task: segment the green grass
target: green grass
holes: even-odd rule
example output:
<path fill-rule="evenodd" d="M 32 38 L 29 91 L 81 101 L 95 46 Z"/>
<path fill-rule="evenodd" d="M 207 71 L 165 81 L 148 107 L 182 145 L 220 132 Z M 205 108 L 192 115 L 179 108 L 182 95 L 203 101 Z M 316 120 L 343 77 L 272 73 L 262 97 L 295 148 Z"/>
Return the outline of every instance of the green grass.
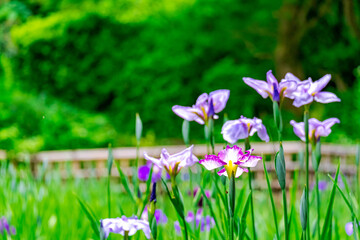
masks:
<path fill-rule="evenodd" d="M 11 164 L 7 167 L 2 163 L 0 170 L 0 216 L 6 216 L 11 224 L 16 227 L 17 234 L 10 239 L 99 239 L 93 233 L 90 223 L 78 202 L 74 194 L 78 196 L 92 208 L 98 218 L 107 218 L 108 213 L 107 206 L 107 179 L 73 179 L 62 181 L 57 172 L 45 175 L 44 179 L 34 179 L 28 167 L 17 167 L 17 169 Z M 273 239 L 275 232 L 269 197 L 266 190 L 254 190 L 254 202 L 257 234 L 259 239 Z M 111 183 L 111 217 L 121 217 L 121 210 L 128 217 L 135 213 L 138 205 L 133 204 L 120 183 L 119 179 L 113 179 Z M 169 219 L 167 225 L 160 225 L 158 232 L 159 239 L 183 239 L 176 235 L 173 225 L 177 219 L 176 213 L 166 195 L 163 187 L 159 182 L 157 208 L 163 209 Z M 344 227 L 347 222 L 351 221 L 351 214 L 340 196 L 337 192 L 334 207 L 334 216 L 333 239 L 335 239 L 337 230 L 342 239 L 353 239 L 346 235 Z M 237 192 L 236 203 L 239 208 L 238 214 L 240 218 L 248 194 L 246 174 L 236 181 Z M 188 195 L 190 189 L 189 181 L 183 181 L 179 186 L 185 202 L 185 211 L 191 210 L 195 212 L 195 204 L 193 198 Z M 299 187 L 296 198 L 295 209 L 292 220 L 290 239 L 297 239 L 295 232 L 295 225 L 300 229 L 299 206 L 301 191 Z M 281 200 L 280 192 L 274 195 L 277 208 L 280 234 L 284 234 Z M 321 192 L 322 214 L 324 218 L 330 190 L 332 185 L 328 179 L 323 176 L 329 183 L 328 188 L 325 192 Z M 215 237 L 216 227 L 210 233 L 202 232 L 199 239 L 218 239 Z M 310 203 L 312 220 L 316 215 L 315 195 L 311 194 Z M 222 217 L 220 209 L 216 199 L 211 199 L 212 204 L 215 214 Z M 194 187 L 198 186 L 199 182 L 207 182 L 198 175 L 193 176 Z M 248 214 L 246 233 L 251 236 L 249 231 L 251 220 Z M 146 239 L 143 233 L 137 234 L 131 239 Z M 110 234 L 109 239 L 123 239 L 120 235 Z M 209 207 L 204 208 L 206 215 L 210 215 Z M 310 225 L 315 228 L 313 220 Z M 209 184 L 205 184 L 204 188 L 207 189 Z M 180 175 L 177 181 L 181 181 Z M 220 224 L 222 219 L 218 219 Z"/>

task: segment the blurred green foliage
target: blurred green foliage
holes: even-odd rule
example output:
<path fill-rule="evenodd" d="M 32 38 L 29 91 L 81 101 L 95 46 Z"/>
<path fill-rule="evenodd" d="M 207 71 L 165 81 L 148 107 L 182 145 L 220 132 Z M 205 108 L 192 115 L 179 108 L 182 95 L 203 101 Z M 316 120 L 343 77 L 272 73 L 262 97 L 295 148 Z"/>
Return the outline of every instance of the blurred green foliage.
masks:
<path fill-rule="evenodd" d="M 270 100 L 263 100 L 255 91 L 244 84 L 241 77 L 247 76 L 264 80 L 267 70 L 277 67 L 275 60 L 279 42 L 278 32 L 283 23 L 279 16 L 283 8 L 292 5 L 291 1 L 273 2 L 265 0 L 239 2 L 234 0 L 217 1 L 213 0 L 139 1 L 128 0 L 124 1 L 74 1 L 28 0 L 23 2 L 33 14 L 25 23 L 18 23 L 11 27 L 9 34 L 18 51 L 10 57 L 2 56 L 4 93 L 1 110 L 7 113 L 0 122 L 4 132 L 1 138 L 2 148 L 31 150 L 85 147 L 105 147 L 107 142 L 112 142 L 116 145 L 131 145 L 134 141 L 135 113 L 139 112 L 144 124 L 144 130 L 149 140 L 146 144 L 160 143 L 166 139 L 181 139 L 181 128 L 182 120 L 171 111 L 172 105 L 192 105 L 199 94 L 223 88 L 232 90 L 229 101 L 225 111 L 230 119 L 235 119 L 242 115 L 249 117 L 257 116 L 263 119 L 271 135 L 274 135 Z M 360 64 L 360 43 L 346 26 L 340 3 L 332 3 L 327 10 L 306 32 L 299 45 L 298 60 L 304 71 L 304 75 L 317 79 L 327 73 L 332 73 L 334 81 L 329 85 L 329 90 L 334 91 L 343 99 L 341 104 L 313 105 L 313 116 L 322 119 L 329 117 L 339 117 L 342 122 L 341 127 L 334 128 L 335 134 L 328 139 L 336 142 L 340 136 L 346 143 L 356 141 L 360 133 L 359 99 L 351 97 L 360 89 L 359 77 L 355 85 L 353 70 Z M 285 122 L 302 119 L 302 112 L 292 107 L 289 101 L 284 104 L 290 110 L 284 114 Z M 192 123 L 190 138 L 196 141 L 203 140 L 203 128 Z M 221 142 L 220 129 L 223 121 L 221 117 L 216 124 L 216 141 Z M 285 131 L 286 139 L 296 139 L 289 126 Z M 26 148 L 20 142 L 34 142 Z M 349 117 L 349 112 L 354 112 L 357 107 L 357 113 Z"/>

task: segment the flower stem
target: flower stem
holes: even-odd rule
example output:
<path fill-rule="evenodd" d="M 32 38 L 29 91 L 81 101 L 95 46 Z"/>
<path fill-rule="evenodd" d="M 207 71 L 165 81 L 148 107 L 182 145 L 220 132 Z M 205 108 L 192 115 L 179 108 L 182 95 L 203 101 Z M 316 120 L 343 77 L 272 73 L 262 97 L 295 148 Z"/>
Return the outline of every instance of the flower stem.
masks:
<path fill-rule="evenodd" d="M 230 215 L 229 234 L 229 240 L 234 240 L 234 221 L 235 203 L 235 194 L 236 196 L 235 189 L 235 171 L 233 171 L 230 178 L 228 179 L 230 180 L 229 185 L 229 211 Z"/>
<path fill-rule="evenodd" d="M 255 225 L 254 207 L 253 197 L 251 196 L 254 194 L 251 194 L 250 209 L 251 207 L 251 215 L 253 231 L 253 239 L 255 240 L 257 239 Z M 251 171 L 249 167 L 248 169 L 248 179 L 249 189 L 251 193 L 252 191 L 252 184 Z M 251 148 L 249 137 L 245 139 L 245 150 L 250 150 Z"/>
<path fill-rule="evenodd" d="M 267 185 L 271 202 L 272 209 L 273 215 L 275 226 L 276 232 L 276 236 L 277 240 L 280 240 L 280 238 L 278 226 L 276 211 L 275 205 L 272 193 L 272 191 L 268 175 L 268 171 L 267 173 L 264 157 L 263 160 L 263 162 L 264 170 L 266 178 Z"/>
<path fill-rule="evenodd" d="M 316 181 L 315 183 L 316 203 L 317 201 L 317 225 L 318 239 L 320 240 L 320 200 L 319 185 L 319 181 L 318 172 L 316 169 L 315 174 Z"/>
<path fill-rule="evenodd" d="M 182 219 L 183 220 L 184 230 L 185 236 L 184 234 L 184 239 L 187 240 L 188 240 L 188 233 L 186 221 L 184 216 Z"/>
<path fill-rule="evenodd" d="M 310 214 L 309 207 L 310 207 L 309 200 L 309 106 L 307 105 L 305 105 L 304 115 L 305 135 L 305 149 L 306 177 L 306 189 L 307 187 L 306 194 L 306 199 L 308 208 L 307 209 L 307 226 L 306 231 L 307 239 L 310 239 Z"/>
<path fill-rule="evenodd" d="M 288 240 L 289 238 L 288 222 L 287 205 L 286 193 L 286 189 L 284 189 L 282 190 L 283 200 L 284 215 L 284 219 L 285 233 L 285 239 Z"/>

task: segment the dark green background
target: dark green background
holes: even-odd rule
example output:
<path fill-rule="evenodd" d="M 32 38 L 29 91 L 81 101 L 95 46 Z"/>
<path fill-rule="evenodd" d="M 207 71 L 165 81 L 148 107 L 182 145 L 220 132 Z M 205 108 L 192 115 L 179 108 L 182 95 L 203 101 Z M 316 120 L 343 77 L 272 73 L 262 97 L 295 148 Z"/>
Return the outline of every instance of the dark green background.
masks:
<path fill-rule="evenodd" d="M 275 134 L 272 119 L 272 105 L 269 99 L 264 99 L 241 81 L 244 76 L 265 80 L 266 72 L 271 68 L 279 81 L 288 70 L 302 78 L 311 77 L 315 80 L 328 73 L 332 74 L 333 79 L 325 90 L 334 92 L 342 99 L 341 103 L 322 104 L 314 103 L 311 108 L 311 116 L 323 120 L 329 117 L 340 117 L 341 124 L 333 127 L 333 133 L 325 140 L 339 143 L 356 143 L 360 138 L 360 18 L 360 4 L 355 1 L 308 1 L 296 0 L 278 1 L 258 0 L 254 1 L 224 0 L 159 0 L 127 1 L 104 0 L 100 1 L 40 0 L 6 1 L 0 8 L 0 48 L 1 52 L 0 85 L 0 148 L 18 151 L 37 151 L 45 149 L 104 147 L 110 142 L 117 146 L 134 145 L 135 112 L 139 112 L 144 124 L 143 145 L 181 143 L 181 128 L 182 120 L 170 111 L 173 104 L 192 106 L 199 94 L 222 88 L 231 90 L 230 98 L 216 125 L 216 142 L 223 142 L 220 131 L 223 120 L 223 113 L 227 113 L 229 119 L 258 116 L 263 119 L 271 137 Z M 292 119 L 301 122 L 303 109 L 295 109 L 288 100 L 284 105 L 285 140 L 297 140 L 288 122 Z M 191 142 L 203 142 L 203 127 L 191 122 Z"/>

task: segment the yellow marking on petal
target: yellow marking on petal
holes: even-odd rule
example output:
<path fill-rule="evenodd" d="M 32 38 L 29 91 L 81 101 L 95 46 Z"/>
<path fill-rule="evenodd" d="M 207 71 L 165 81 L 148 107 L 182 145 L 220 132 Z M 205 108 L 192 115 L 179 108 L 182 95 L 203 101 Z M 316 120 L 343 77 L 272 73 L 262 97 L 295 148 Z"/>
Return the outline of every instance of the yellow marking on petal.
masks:
<path fill-rule="evenodd" d="M 235 175 L 236 173 L 236 171 L 238 166 L 235 163 L 234 165 L 230 159 L 228 163 L 228 164 L 224 166 L 227 172 L 228 176 L 229 180 L 234 172 Z"/>
<path fill-rule="evenodd" d="M 172 167 L 169 165 L 168 171 L 170 176 L 172 175 Z"/>
<path fill-rule="evenodd" d="M 208 117 L 204 107 L 202 106 L 201 105 L 201 109 L 203 113 L 205 122 L 207 122 L 207 119 Z"/>

